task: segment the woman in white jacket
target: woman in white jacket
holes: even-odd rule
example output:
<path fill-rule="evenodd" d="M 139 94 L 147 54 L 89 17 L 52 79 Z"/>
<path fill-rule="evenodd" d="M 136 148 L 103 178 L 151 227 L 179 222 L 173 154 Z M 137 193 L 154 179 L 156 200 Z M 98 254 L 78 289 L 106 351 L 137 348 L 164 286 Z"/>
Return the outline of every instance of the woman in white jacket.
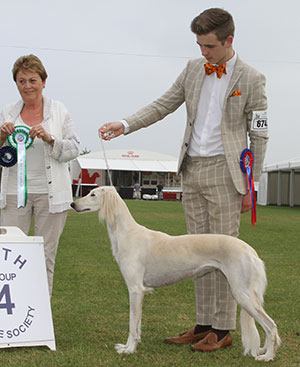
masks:
<path fill-rule="evenodd" d="M 32 217 L 34 217 L 34 231 L 36 236 L 43 236 L 50 296 L 52 293 L 53 279 L 55 260 L 59 239 L 64 227 L 68 210 L 72 201 L 72 194 L 70 177 L 67 162 L 77 157 L 79 153 L 79 139 L 75 131 L 74 124 L 66 108 L 61 102 L 48 99 L 41 94 L 46 83 L 47 73 L 42 63 L 36 55 L 21 56 L 15 63 L 13 69 L 13 77 L 22 99 L 18 103 L 5 106 L 0 115 L 0 146 L 6 146 L 12 139 L 17 130 L 28 132 L 28 141 L 32 140 L 32 144 L 26 149 L 27 183 L 26 199 L 20 206 L 20 180 L 17 164 L 9 167 L 3 167 L 2 173 L 0 197 L 1 219 L 1 226 L 18 226 L 24 233 L 28 234 Z"/>

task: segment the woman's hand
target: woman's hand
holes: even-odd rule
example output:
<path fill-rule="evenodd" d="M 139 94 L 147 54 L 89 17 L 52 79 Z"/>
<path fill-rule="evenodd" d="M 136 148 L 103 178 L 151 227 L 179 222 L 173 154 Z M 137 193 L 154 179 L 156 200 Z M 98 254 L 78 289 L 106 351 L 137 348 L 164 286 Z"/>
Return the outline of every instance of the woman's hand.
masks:
<path fill-rule="evenodd" d="M 14 123 L 10 122 L 7 122 L 3 124 L 0 129 L 0 145 L 2 146 L 5 141 L 7 138 L 7 136 L 13 133 L 15 129 L 15 127 Z"/>
<path fill-rule="evenodd" d="M 107 140 L 111 140 L 111 139 L 121 135 L 124 133 L 124 125 L 120 122 L 110 122 L 101 126 L 98 130 L 99 136 L 101 136 L 102 139 Z"/>
<path fill-rule="evenodd" d="M 1 130 L 1 138 L 5 138 L 6 139 L 8 135 L 12 134 L 14 132 L 15 128 L 15 127 L 14 123 L 10 122 L 8 122 L 4 123 L 1 127 L 0 132 Z"/>
<path fill-rule="evenodd" d="M 53 145 L 53 139 L 49 133 L 47 132 L 46 131 L 41 124 L 39 124 L 37 125 L 32 127 L 30 130 L 29 134 L 32 139 L 36 138 L 36 137 L 41 139 L 45 142 L 51 145 Z"/>

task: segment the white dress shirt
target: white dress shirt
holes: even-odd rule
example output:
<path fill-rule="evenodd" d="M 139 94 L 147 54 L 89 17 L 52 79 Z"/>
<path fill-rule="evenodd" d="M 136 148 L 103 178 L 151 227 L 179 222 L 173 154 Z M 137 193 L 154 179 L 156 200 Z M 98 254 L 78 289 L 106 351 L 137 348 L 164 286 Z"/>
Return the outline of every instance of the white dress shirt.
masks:
<path fill-rule="evenodd" d="M 207 157 L 224 154 L 221 133 L 221 123 L 225 94 L 229 84 L 237 58 L 236 52 L 233 57 L 226 63 L 226 72 L 219 80 L 215 72 L 205 76 L 202 87 L 198 105 L 197 112 L 192 132 L 188 153 L 191 156 L 198 156 Z"/>

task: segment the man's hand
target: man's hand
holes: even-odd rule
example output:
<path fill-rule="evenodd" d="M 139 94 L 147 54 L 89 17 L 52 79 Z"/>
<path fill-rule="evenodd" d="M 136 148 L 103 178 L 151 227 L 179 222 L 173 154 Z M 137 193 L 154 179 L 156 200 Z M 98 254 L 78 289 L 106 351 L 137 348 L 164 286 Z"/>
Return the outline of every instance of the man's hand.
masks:
<path fill-rule="evenodd" d="M 111 139 L 121 135 L 123 134 L 125 129 L 123 124 L 120 122 L 110 122 L 101 126 L 98 130 L 99 136 L 101 136 L 102 139 L 107 140 L 111 140 Z"/>
<path fill-rule="evenodd" d="M 250 193 L 249 193 L 245 195 L 244 195 L 242 199 L 242 202 L 241 213 L 243 213 L 250 211 L 252 206 Z"/>

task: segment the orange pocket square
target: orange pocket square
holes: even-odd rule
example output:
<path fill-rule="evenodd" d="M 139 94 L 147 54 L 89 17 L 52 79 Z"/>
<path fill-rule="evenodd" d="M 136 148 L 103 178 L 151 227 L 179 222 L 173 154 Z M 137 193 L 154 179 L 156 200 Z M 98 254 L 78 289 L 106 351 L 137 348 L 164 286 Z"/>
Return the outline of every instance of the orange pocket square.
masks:
<path fill-rule="evenodd" d="M 239 96 L 241 96 L 241 91 L 239 90 L 235 90 L 230 97 Z"/>

